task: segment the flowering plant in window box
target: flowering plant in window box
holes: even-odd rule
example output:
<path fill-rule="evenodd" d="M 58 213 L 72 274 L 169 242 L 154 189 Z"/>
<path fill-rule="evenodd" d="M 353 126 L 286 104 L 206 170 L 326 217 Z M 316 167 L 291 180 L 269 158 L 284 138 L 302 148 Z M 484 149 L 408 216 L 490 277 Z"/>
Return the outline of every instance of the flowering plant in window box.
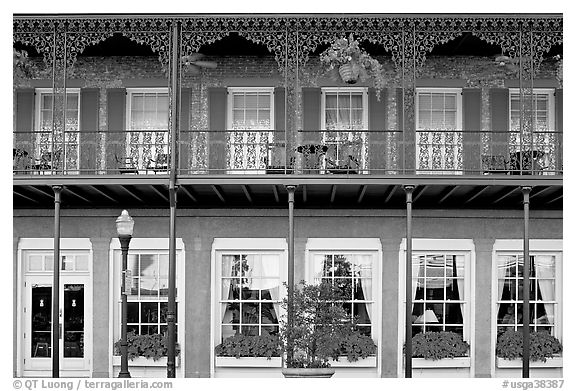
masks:
<path fill-rule="evenodd" d="M 237 334 L 227 338 L 220 344 L 215 347 L 215 352 L 216 356 L 225 357 L 233 357 L 237 358 L 246 357 L 265 357 L 269 359 L 272 357 L 281 357 L 282 347 L 280 338 L 276 335 L 255 335 L 253 336 L 241 334 Z"/>
<path fill-rule="evenodd" d="M 381 64 L 367 53 L 364 49 L 360 48 L 359 42 L 350 34 L 349 38 L 339 38 L 334 41 L 329 48 L 320 54 L 320 61 L 327 66 L 329 71 L 337 69 L 342 80 L 348 84 L 355 84 L 358 80 L 365 81 L 370 78 L 373 79 L 378 101 L 380 98 L 380 93 L 385 84 Z"/>
<path fill-rule="evenodd" d="M 530 331 L 530 361 L 539 361 L 546 362 L 546 359 L 558 357 L 562 352 L 562 345 L 559 340 L 545 331 Z M 523 346 L 523 334 L 522 330 L 508 330 L 498 336 L 496 347 L 496 353 L 497 357 L 509 360 L 513 360 L 522 358 Z"/>
<path fill-rule="evenodd" d="M 134 360 L 139 357 L 143 357 L 157 361 L 167 355 L 167 340 L 166 336 L 159 334 L 140 335 L 130 331 L 127 335 L 128 357 L 130 360 Z M 119 340 L 114 343 L 114 355 L 120 355 L 120 346 L 121 340 Z M 178 356 L 180 352 L 179 344 L 176 344 L 176 355 Z"/>
<path fill-rule="evenodd" d="M 287 369 L 283 372 L 286 377 L 294 377 L 292 369 L 325 369 L 330 368 L 330 359 L 338 361 L 339 357 L 344 356 L 351 362 L 374 355 L 376 351 L 376 346 L 371 338 L 361 333 L 357 328 L 354 321 L 343 307 L 344 296 L 340 288 L 325 281 L 317 285 L 302 283 L 294 290 L 293 309 L 293 321 L 290 327 L 285 316 L 281 322 L 281 335 L 285 348 L 291 342 L 294 350 L 293 357 L 289 358 L 286 363 Z M 284 298 L 282 306 L 287 312 L 288 306 L 288 300 Z M 332 375 L 335 370 L 330 369 Z M 299 372 L 298 377 L 304 375 Z"/>
<path fill-rule="evenodd" d="M 453 332 L 439 331 L 441 332 L 428 332 L 416 334 L 412 339 L 412 357 L 417 358 L 423 358 L 427 360 L 439 360 L 449 358 L 463 357 L 467 356 L 470 348 L 469 344 L 463 340 L 461 335 Z"/>

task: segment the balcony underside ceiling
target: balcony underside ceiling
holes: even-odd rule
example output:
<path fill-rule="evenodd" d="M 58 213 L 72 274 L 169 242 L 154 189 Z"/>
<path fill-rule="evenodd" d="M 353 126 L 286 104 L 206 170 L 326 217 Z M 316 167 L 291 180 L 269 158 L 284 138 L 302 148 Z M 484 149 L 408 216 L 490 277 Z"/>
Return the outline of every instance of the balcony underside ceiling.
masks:
<path fill-rule="evenodd" d="M 451 176 L 400 177 L 324 176 L 284 177 L 280 176 L 252 177 L 243 176 L 209 177 L 179 177 L 178 208 L 186 209 L 221 208 L 287 208 L 287 185 L 297 185 L 295 200 L 297 208 L 358 209 L 403 209 L 405 205 L 405 194 L 401 186 L 411 184 L 416 186 L 413 195 L 415 209 L 522 209 L 522 199 L 521 186 L 532 186 L 530 209 L 539 210 L 561 210 L 563 206 L 563 189 L 561 177 L 531 176 L 487 176 L 479 177 Z M 61 208 L 169 208 L 168 177 L 163 175 L 149 177 L 127 176 L 78 178 L 52 176 L 48 179 L 24 178 L 15 178 L 13 182 L 13 206 L 17 209 L 50 209 L 54 208 L 53 185 L 64 185 Z"/>

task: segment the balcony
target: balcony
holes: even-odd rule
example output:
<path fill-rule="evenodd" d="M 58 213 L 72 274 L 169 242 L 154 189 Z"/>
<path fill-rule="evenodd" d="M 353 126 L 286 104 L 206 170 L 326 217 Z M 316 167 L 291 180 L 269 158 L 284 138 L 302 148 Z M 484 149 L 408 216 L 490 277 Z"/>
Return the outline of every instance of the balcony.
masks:
<path fill-rule="evenodd" d="M 562 175 L 562 133 L 553 131 L 533 132 L 522 136 L 517 132 L 487 132 L 432 130 L 418 131 L 410 134 L 397 131 L 300 131 L 293 138 L 283 132 L 244 130 L 230 131 L 182 131 L 178 138 L 177 174 L 184 177 L 209 176 L 330 176 L 334 178 L 366 176 L 510 176 L 514 175 L 549 176 Z M 172 156 L 169 152 L 169 133 L 161 130 L 115 132 L 68 132 L 56 134 L 49 132 L 15 132 L 13 140 L 13 173 L 16 178 L 52 175 L 63 176 L 149 176 L 168 175 Z"/>

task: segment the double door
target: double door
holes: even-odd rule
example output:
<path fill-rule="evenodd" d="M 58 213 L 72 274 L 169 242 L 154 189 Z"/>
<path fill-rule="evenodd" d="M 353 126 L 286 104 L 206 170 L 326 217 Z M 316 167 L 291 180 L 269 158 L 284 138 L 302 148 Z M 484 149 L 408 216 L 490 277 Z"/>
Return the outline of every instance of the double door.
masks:
<path fill-rule="evenodd" d="M 89 317 L 88 286 L 89 280 L 87 276 L 60 276 L 58 315 L 56 321 L 58 325 L 59 364 L 61 376 L 81 376 L 89 374 L 90 340 L 91 321 Z M 23 370 L 23 376 L 52 376 L 52 346 L 53 302 L 52 295 L 53 285 L 52 276 L 25 276 L 23 308 Z"/>

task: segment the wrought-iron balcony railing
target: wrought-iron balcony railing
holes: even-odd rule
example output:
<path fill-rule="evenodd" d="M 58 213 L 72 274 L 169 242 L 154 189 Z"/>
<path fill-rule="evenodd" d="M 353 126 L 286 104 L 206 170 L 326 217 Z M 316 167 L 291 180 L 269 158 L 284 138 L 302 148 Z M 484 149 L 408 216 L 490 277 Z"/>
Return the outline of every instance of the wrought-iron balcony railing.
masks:
<path fill-rule="evenodd" d="M 178 140 L 178 175 L 189 175 L 394 175 L 562 175 L 562 133 L 550 131 L 529 132 L 522 135 L 517 132 L 427 130 L 412 132 L 388 131 L 300 131 L 294 134 L 271 131 L 251 130 L 211 131 L 181 131 Z M 14 132 L 13 173 L 19 176 L 46 175 L 154 175 L 168 174 L 171 158 L 168 131 L 140 130 L 116 132 Z"/>

